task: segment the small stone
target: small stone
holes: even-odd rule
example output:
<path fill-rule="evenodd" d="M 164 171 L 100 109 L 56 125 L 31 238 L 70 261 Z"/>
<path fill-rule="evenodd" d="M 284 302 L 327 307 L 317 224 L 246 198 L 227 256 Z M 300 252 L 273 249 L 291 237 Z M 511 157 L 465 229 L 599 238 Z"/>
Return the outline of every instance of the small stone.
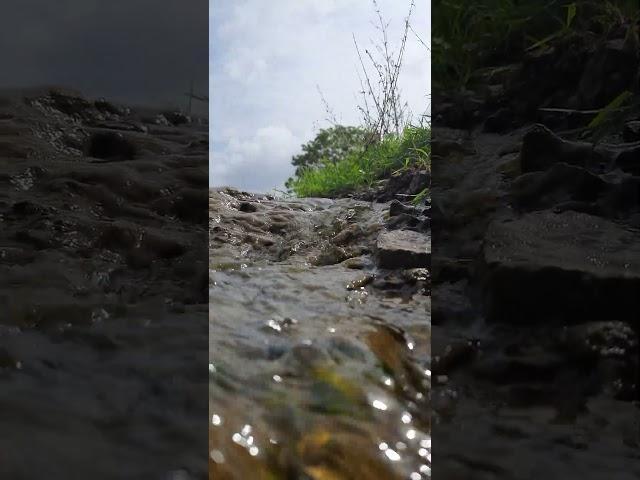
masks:
<path fill-rule="evenodd" d="M 350 258 L 341 263 L 343 264 L 342 265 L 348 269 L 361 270 L 366 266 L 364 261 L 362 257 L 353 257 L 355 258 Z"/>
<path fill-rule="evenodd" d="M 258 211 L 256 205 L 250 202 L 240 202 L 238 209 L 240 212 L 250 213 Z"/>
<path fill-rule="evenodd" d="M 409 206 L 405 205 L 397 200 L 393 200 L 389 206 L 389 217 L 393 217 L 397 216 L 401 214 L 407 214 L 411 215 L 415 213 L 415 209 Z"/>
<path fill-rule="evenodd" d="M 365 274 L 349 283 L 347 286 L 347 290 L 355 290 L 360 289 L 371 283 L 375 279 L 375 275 L 371 274 Z"/>

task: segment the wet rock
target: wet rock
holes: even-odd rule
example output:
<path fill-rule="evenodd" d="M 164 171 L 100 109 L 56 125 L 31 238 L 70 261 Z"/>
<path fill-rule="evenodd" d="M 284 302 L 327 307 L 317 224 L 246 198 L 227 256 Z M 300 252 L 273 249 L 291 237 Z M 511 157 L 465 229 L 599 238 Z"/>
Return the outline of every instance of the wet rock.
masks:
<path fill-rule="evenodd" d="M 107 160 L 130 160 L 135 158 L 137 151 L 136 146 L 119 132 L 95 132 L 88 140 L 85 147 L 86 154 L 92 157 Z"/>
<path fill-rule="evenodd" d="M 430 266 L 431 248 L 430 238 L 426 235 L 408 230 L 394 230 L 396 231 L 383 232 L 378 236 L 377 245 L 378 263 L 383 268 L 409 268 L 426 267 Z"/>
<path fill-rule="evenodd" d="M 431 180 L 431 176 L 429 172 L 423 170 L 414 172 L 411 179 L 408 190 L 405 194 L 412 195 L 416 195 L 429 186 Z"/>
<path fill-rule="evenodd" d="M 389 216 L 392 217 L 397 216 L 402 214 L 415 215 L 416 210 L 413 206 L 406 205 L 401 202 L 397 200 L 393 200 L 389 205 Z"/>
<path fill-rule="evenodd" d="M 397 291 L 395 292 L 400 292 L 407 289 L 408 283 L 406 278 L 400 273 L 396 271 L 388 272 L 383 274 L 377 275 L 373 283 L 373 287 L 379 290 L 390 292 Z"/>
<path fill-rule="evenodd" d="M 426 282 L 430 281 L 430 274 L 428 268 L 416 268 L 412 269 L 404 270 L 403 275 L 406 280 L 411 283 Z"/>
<path fill-rule="evenodd" d="M 358 239 L 362 237 L 364 233 L 363 228 L 356 224 L 352 224 L 342 229 L 338 234 L 333 237 L 332 242 L 336 245 L 343 246 L 353 242 Z"/>
<path fill-rule="evenodd" d="M 350 258 L 342 262 L 342 265 L 349 269 L 360 270 L 364 269 L 367 265 L 367 262 L 361 257 L 353 257 L 355 258 Z"/>
<path fill-rule="evenodd" d="M 58 110 L 68 115 L 75 115 L 82 116 L 88 112 L 91 111 L 92 107 L 91 103 L 87 100 L 79 96 L 56 90 L 50 92 L 50 98 L 54 107 Z"/>
<path fill-rule="evenodd" d="M 141 246 L 143 250 L 151 254 L 156 258 L 165 259 L 169 259 L 183 255 L 187 250 L 187 246 L 178 240 L 156 233 L 149 233 L 151 234 L 144 235 Z"/>
<path fill-rule="evenodd" d="M 27 200 L 14 203 L 11 209 L 11 213 L 18 216 L 29 216 L 43 214 L 47 212 L 47 208 L 37 203 Z"/>
<path fill-rule="evenodd" d="M 628 323 L 617 321 L 604 321 L 600 322 L 593 322 L 565 328 L 562 341 L 563 346 L 575 355 L 583 357 L 615 357 L 622 358 L 631 356 L 638 349 L 638 336 Z"/>
<path fill-rule="evenodd" d="M 373 282 L 376 278 L 374 274 L 366 274 L 350 282 L 347 286 L 347 290 L 354 290 L 361 289 Z"/>
<path fill-rule="evenodd" d="M 417 217 L 406 213 L 400 213 L 400 214 L 393 216 L 385 222 L 387 229 L 391 230 L 408 229 L 415 230 L 419 231 L 428 229 L 428 222 Z"/>
<path fill-rule="evenodd" d="M 625 172 L 630 173 L 637 176 L 640 175 L 640 144 L 637 143 L 621 149 L 614 153 L 615 159 L 615 165 Z"/>
<path fill-rule="evenodd" d="M 435 356 L 432 369 L 432 375 L 442 375 L 449 374 L 456 369 L 467 365 L 473 361 L 478 353 L 480 345 L 479 341 L 474 339 L 468 339 L 448 344 L 445 348 L 443 352 Z"/>
<path fill-rule="evenodd" d="M 324 245 L 319 253 L 310 257 L 310 263 L 315 266 L 321 266 L 334 265 L 347 259 L 350 255 L 344 248 L 331 244 Z"/>
<path fill-rule="evenodd" d="M 527 173 L 515 179 L 512 184 L 512 196 L 520 208 L 527 209 L 535 209 L 548 208 L 559 203 L 571 200 L 587 202 L 595 202 L 605 189 L 606 185 L 603 179 L 581 167 L 561 162 L 552 165 L 548 170 Z"/>
<path fill-rule="evenodd" d="M 517 220 L 492 222 L 487 232 L 484 249 L 484 259 L 487 269 L 485 297 L 487 314 L 490 319 L 513 323 L 521 322 L 574 323 L 607 318 L 614 320 L 626 320 L 637 323 L 631 312 L 637 312 L 640 305 L 640 247 L 632 233 L 607 220 L 582 213 L 566 212 L 557 215 L 546 211 L 529 214 Z"/>
<path fill-rule="evenodd" d="M 523 139 L 520 157 L 521 161 L 521 169 L 523 173 L 544 170 L 548 169 L 558 162 L 585 167 L 597 167 L 601 165 L 608 165 L 612 160 L 600 149 L 594 149 L 593 145 L 585 142 L 570 142 L 562 139 L 542 125 L 536 125 L 529 130 Z"/>
<path fill-rule="evenodd" d="M 164 112 L 164 116 L 170 124 L 176 126 L 186 124 L 190 124 L 192 118 L 180 112 L 174 111 L 169 112 Z"/>
<path fill-rule="evenodd" d="M 238 206 L 238 210 L 245 213 L 249 213 L 256 212 L 258 209 L 256 205 L 256 204 L 249 202 L 240 202 Z"/>
<path fill-rule="evenodd" d="M 368 200 L 374 200 L 378 202 L 384 202 L 393 200 L 400 196 L 404 197 L 409 196 L 416 195 L 429 186 L 431 177 L 429 172 L 422 170 L 408 170 L 397 174 L 388 179 L 381 187 L 377 189 L 358 196 Z"/>

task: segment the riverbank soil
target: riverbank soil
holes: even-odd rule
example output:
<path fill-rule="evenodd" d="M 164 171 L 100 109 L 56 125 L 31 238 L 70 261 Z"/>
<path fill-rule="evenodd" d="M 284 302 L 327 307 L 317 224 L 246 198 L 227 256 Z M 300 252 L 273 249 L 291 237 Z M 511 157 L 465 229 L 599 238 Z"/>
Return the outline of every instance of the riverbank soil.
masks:
<path fill-rule="evenodd" d="M 429 478 L 431 462 L 430 417 L 430 205 L 394 200 L 377 202 L 353 199 L 285 199 L 245 193 L 230 189 L 216 189 L 209 193 L 210 274 L 210 395 L 210 480 L 305 478 L 320 480 Z M 385 192 L 377 191 L 368 195 L 377 197 Z"/>
<path fill-rule="evenodd" d="M 435 479 L 469 478 L 478 479 L 630 479 L 640 477 L 640 421 L 638 377 L 638 334 L 640 326 L 640 141 L 638 134 L 640 66 L 636 23 L 622 23 L 608 32 L 591 35 L 578 32 L 491 64 L 493 73 L 459 88 L 433 87 L 432 221 L 433 225 L 432 292 L 433 388 L 432 395 L 433 475 Z M 624 96 L 623 108 L 602 119 L 601 110 Z"/>
<path fill-rule="evenodd" d="M 206 373 L 201 363 L 207 352 L 206 251 L 208 132 L 207 122 L 168 112 L 123 107 L 104 100 L 87 99 L 70 90 L 44 89 L 0 91 L 0 431 L 0 478 L 68 478 L 205 478 L 207 465 L 202 447 L 206 441 Z"/>

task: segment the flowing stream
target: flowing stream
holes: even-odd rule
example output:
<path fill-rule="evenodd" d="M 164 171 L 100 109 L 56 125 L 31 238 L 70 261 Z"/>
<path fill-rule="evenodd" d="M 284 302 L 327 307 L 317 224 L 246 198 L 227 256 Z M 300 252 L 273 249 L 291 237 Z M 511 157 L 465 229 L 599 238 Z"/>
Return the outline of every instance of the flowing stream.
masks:
<path fill-rule="evenodd" d="M 209 192 L 210 225 L 209 404 L 210 478 L 218 480 L 299 478 L 318 479 L 429 479 L 431 450 L 429 402 L 430 376 L 430 297 L 419 269 L 384 271 L 377 268 L 374 243 L 384 225 L 389 205 L 345 199 L 278 199 L 223 189 Z"/>

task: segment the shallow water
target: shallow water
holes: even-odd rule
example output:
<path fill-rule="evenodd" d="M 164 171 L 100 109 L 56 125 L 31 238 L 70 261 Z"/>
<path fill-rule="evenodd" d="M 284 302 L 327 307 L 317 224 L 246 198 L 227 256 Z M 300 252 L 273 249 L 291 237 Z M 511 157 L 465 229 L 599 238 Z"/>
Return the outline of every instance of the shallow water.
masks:
<path fill-rule="evenodd" d="M 218 480 L 254 478 L 259 479 L 301 478 L 322 479 L 406 478 L 417 479 L 430 477 L 431 442 L 428 403 L 430 384 L 430 298 L 422 288 L 383 289 L 376 285 L 375 278 L 383 273 L 375 268 L 373 242 L 382 225 L 387 205 L 345 200 L 286 200 L 243 194 L 227 189 L 210 192 L 210 309 L 209 320 L 210 358 L 209 428 L 210 453 L 209 478 Z"/>
<path fill-rule="evenodd" d="M 51 478 L 142 479 L 206 477 L 207 462 L 200 448 L 206 437 L 206 372 L 203 360 L 207 347 L 206 259 L 207 125 L 161 126 L 134 113 L 104 116 L 88 101 L 63 96 L 58 104 L 47 88 L 34 91 L 0 92 L 0 431 L 0 479 Z M 120 132 L 139 149 L 137 157 L 117 162 L 102 162 L 81 153 L 82 145 L 94 131 Z M 60 110 L 69 102 L 78 107 L 76 116 Z M 129 131 L 132 122 L 145 125 L 144 131 Z M 99 126 L 109 119 L 109 127 Z"/>

